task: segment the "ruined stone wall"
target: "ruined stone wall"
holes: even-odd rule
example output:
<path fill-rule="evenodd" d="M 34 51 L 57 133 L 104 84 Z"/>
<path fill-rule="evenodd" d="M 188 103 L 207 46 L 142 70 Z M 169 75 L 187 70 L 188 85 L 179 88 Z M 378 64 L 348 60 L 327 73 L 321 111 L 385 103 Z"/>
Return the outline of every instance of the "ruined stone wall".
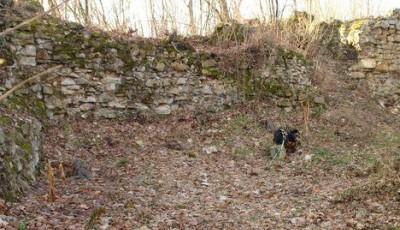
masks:
<path fill-rule="evenodd" d="M 167 115 L 179 110 L 188 111 L 202 110 L 207 111 L 218 111 L 244 100 L 247 95 L 256 94 L 255 90 L 262 90 L 282 107 L 291 107 L 304 98 L 302 92 L 311 86 L 310 76 L 312 72 L 312 64 L 299 54 L 271 46 L 263 55 L 267 54 L 275 60 L 266 63 L 259 69 L 255 69 L 246 59 L 236 74 L 226 72 L 221 66 L 221 57 L 205 52 L 198 52 L 185 42 L 174 40 L 159 41 L 126 37 L 121 38 L 98 30 L 91 30 L 74 23 L 66 22 L 50 17 L 44 18 L 18 30 L 0 41 L 0 75 L 0 93 L 4 92 L 20 81 L 52 66 L 62 64 L 63 68 L 27 89 L 20 90 L 7 102 L 10 108 L 30 108 L 37 116 L 55 118 L 78 115 L 84 117 L 92 116 L 109 118 L 124 117 L 144 113 Z M 12 10 L 4 19 L 3 27 L 10 27 L 22 21 L 24 15 L 17 10 Z"/>
<path fill-rule="evenodd" d="M 358 63 L 350 68 L 352 79 L 366 80 L 373 93 L 378 99 L 382 106 L 389 107 L 395 111 L 400 108 L 400 10 L 394 10 L 389 16 L 380 18 L 372 18 L 355 22 L 359 25 L 353 34 L 353 41 L 358 51 Z"/>
<path fill-rule="evenodd" d="M 4 93 L 20 82 L 55 65 L 63 65 L 59 70 L 18 90 L 0 104 L 0 197 L 13 199 L 35 179 L 35 172 L 40 160 L 40 143 L 41 125 L 34 117 L 44 121 L 48 118 L 56 119 L 70 116 L 104 118 L 121 118 L 144 115 L 167 115 L 179 111 L 191 112 L 200 111 L 218 111 L 257 95 L 266 96 L 280 106 L 288 110 L 306 98 L 305 94 L 311 86 L 312 63 L 299 54 L 277 47 L 267 45 L 260 50 L 251 50 L 248 58 L 243 58 L 236 62 L 228 61 L 233 55 L 218 55 L 212 52 L 199 52 L 182 40 L 170 39 L 162 41 L 117 36 L 97 30 L 85 28 L 78 24 L 64 21 L 47 16 L 0 38 L 0 94 Z M 14 8 L 0 8 L 0 31 L 10 28 L 35 15 L 41 8 L 39 4 L 29 1 L 19 1 Z M 258 65 L 254 65 L 254 60 L 262 61 Z"/>
<path fill-rule="evenodd" d="M 24 116 L 20 114 L 16 115 L 15 112 L 6 112 L 0 109 L 0 194 L 0 198 L 3 198 L 7 200 L 13 200 L 36 179 L 36 174 L 40 162 L 41 156 L 42 124 L 39 121 L 29 116 Z"/>
<path fill-rule="evenodd" d="M 16 32 L 7 38 L 5 46 L 10 54 L 6 64 L 8 69 L 2 73 L 7 76 L 3 79 L 4 91 L 22 79 L 48 67 L 58 64 L 64 64 L 63 68 L 48 77 L 45 83 L 35 84 L 31 88 L 37 98 L 43 100 L 48 117 L 53 117 L 78 114 L 84 116 L 93 115 L 103 117 L 112 118 L 149 110 L 159 114 L 168 114 L 179 109 L 192 109 L 219 110 L 237 101 L 235 89 L 229 85 L 219 81 L 205 77 L 198 73 L 196 63 L 198 58 L 192 50 L 176 50 L 170 43 L 156 44 L 149 40 L 119 40 L 101 32 L 87 30 L 79 25 L 72 23 L 64 23 L 52 18 L 46 18 L 22 30 Z"/>

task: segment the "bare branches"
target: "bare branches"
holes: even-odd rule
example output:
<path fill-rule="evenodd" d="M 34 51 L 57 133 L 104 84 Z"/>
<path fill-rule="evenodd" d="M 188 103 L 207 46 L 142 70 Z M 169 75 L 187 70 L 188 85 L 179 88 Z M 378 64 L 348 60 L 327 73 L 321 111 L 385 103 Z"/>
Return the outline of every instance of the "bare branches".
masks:
<path fill-rule="evenodd" d="M 194 0 L 189 0 L 188 4 L 187 5 L 189 13 L 189 18 L 190 30 L 190 34 L 193 35 L 195 34 L 197 30 L 196 26 L 196 22 L 194 14 L 193 1 Z"/>
<path fill-rule="evenodd" d="M 230 21 L 231 19 L 229 11 L 228 4 L 226 0 L 218 0 L 220 9 L 221 11 L 222 21 L 225 22 Z"/>
<path fill-rule="evenodd" d="M 239 21 L 243 19 L 242 18 L 240 10 L 241 6 L 243 2 L 243 0 L 234 0 L 233 3 L 233 15 L 232 15 L 234 19 L 239 20 Z"/>
<path fill-rule="evenodd" d="M 23 22 L 14 27 L 10 28 L 7 29 L 1 32 L 0 33 L 0 37 L 4 36 L 11 33 L 16 30 L 21 28 L 29 24 L 42 17 L 50 12 L 51 12 L 57 9 L 64 4 L 71 0 L 64 0 L 59 4 L 50 9 L 49 10 L 39 14 L 34 17 Z"/>
<path fill-rule="evenodd" d="M 221 13 L 218 8 L 214 5 L 214 3 L 209 0 L 204 0 L 207 4 L 210 9 L 215 12 L 220 20 L 221 21 L 223 21 L 223 17 Z"/>
<path fill-rule="evenodd" d="M 8 91 L 4 94 L 0 96 L 0 101 L 4 100 L 6 98 L 12 94 L 15 91 L 19 89 L 26 84 L 32 81 L 48 74 L 55 71 L 56 70 L 62 67 L 62 65 L 58 65 L 44 71 L 29 78 L 19 83 L 13 87 Z"/>

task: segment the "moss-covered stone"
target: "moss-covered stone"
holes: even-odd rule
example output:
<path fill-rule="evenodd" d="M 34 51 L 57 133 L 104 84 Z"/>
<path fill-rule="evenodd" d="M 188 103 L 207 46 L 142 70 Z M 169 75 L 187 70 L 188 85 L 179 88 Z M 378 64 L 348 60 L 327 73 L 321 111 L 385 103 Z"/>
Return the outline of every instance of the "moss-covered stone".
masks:
<path fill-rule="evenodd" d="M 295 60 L 299 61 L 302 65 L 312 65 L 312 63 L 310 59 L 306 58 L 303 54 L 296 52 L 293 50 L 288 49 L 281 47 L 276 47 L 277 51 L 277 55 L 275 64 L 278 65 L 284 65 L 286 69 L 287 68 L 291 67 L 288 65 L 290 64 L 289 60 Z"/>
<path fill-rule="evenodd" d="M 249 37 L 251 32 L 253 28 L 249 25 L 245 24 L 241 24 L 235 21 L 232 21 L 228 23 L 223 23 L 216 26 L 214 31 L 210 37 L 210 41 L 213 43 L 223 42 L 230 41 L 239 42 L 243 42 Z"/>
<path fill-rule="evenodd" d="M 13 119 L 7 116 L 0 116 L 0 125 L 3 126 L 11 126 L 13 123 L 14 122 Z"/>
<path fill-rule="evenodd" d="M 13 95 L 11 96 L 6 100 L 1 103 L 1 104 L 7 108 L 15 111 L 26 112 L 27 112 L 33 115 L 37 118 L 41 120 L 46 119 L 47 117 L 47 113 L 45 105 L 43 101 L 34 97 L 31 96 L 33 95 L 25 94 L 27 95 L 21 94 L 16 94 L 18 95 Z"/>
<path fill-rule="evenodd" d="M 0 116 L 0 129 L 5 138 L 0 145 L 1 154 L 0 155 L 0 198 L 10 201 L 15 201 L 19 196 L 29 185 L 35 179 L 41 155 L 41 124 L 36 119 L 19 114 L 14 111 L 12 114 L 12 118 L 17 118 L 16 120 L 12 119 L 10 114 L 7 112 L 1 111 Z"/>

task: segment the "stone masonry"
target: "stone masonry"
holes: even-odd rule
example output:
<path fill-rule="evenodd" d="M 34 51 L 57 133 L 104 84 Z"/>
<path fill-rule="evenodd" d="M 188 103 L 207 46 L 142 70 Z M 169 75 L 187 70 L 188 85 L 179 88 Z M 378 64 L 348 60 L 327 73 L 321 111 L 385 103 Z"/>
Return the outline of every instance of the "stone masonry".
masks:
<path fill-rule="evenodd" d="M 400 109 L 400 8 L 391 12 L 390 16 L 384 17 L 367 19 L 362 21 L 360 28 L 355 34 L 355 44 L 359 51 L 359 62 L 350 69 L 352 78 L 366 81 L 373 93 L 377 98 L 382 106 L 391 108 L 394 113 Z"/>
<path fill-rule="evenodd" d="M 227 75 L 220 67 L 220 60 L 212 54 L 197 52 L 191 47 L 172 41 L 158 41 L 126 37 L 120 38 L 98 30 L 90 30 L 75 23 L 66 22 L 50 17 L 45 17 L 13 33 L 0 41 L 0 63 L 2 78 L 0 82 L 0 92 L 4 92 L 20 81 L 36 73 L 58 64 L 63 64 L 63 68 L 30 88 L 18 91 L 16 95 L 24 98 L 21 107 L 36 105 L 35 109 L 45 113 L 46 117 L 55 118 L 69 116 L 117 118 L 129 116 L 145 112 L 163 115 L 167 115 L 180 110 L 187 111 L 201 110 L 206 111 L 218 111 L 242 101 L 243 101 L 244 91 L 265 90 L 283 107 L 293 106 L 304 97 L 301 92 L 311 86 L 310 76 L 312 72 L 312 65 L 300 55 L 280 48 L 270 47 L 275 55 L 273 63 L 268 63 L 260 70 L 254 71 L 249 64 L 243 71 L 244 77 L 239 76 L 239 82 L 247 81 L 245 90 L 237 85 L 238 78 L 222 77 Z M 5 24 L 12 26 L 23 20 L 21 14 L 14 9 L 5 19 Z M 261 82 L 264 88 L 256 89 L 254 84 Z M 14 104 L 12 97 L 9 104 Z"/>

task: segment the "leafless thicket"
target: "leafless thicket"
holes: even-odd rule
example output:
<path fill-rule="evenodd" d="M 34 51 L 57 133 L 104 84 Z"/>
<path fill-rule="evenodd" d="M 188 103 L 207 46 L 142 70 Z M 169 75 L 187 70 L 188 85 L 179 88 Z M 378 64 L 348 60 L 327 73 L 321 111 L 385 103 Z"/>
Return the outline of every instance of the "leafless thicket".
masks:
<path fill-rule="evenodd" d="M 374 9 L 371 0 L 351 0 L 350 7 L 346 12 L 342 10 L 338 13 L 338 1 L 308 0 L 73 0 L 53 11 L 52 14 L 63 19 L 75 21 L 86 25 L 95 26 L 109 30 L 125 32 L 133 32 L 138 35 L 153 36 L 157 37 L 175 31 L 184 35 L 203 35 L 210 34 L 219 23 L 240 22 L 246 22 L 242 15 L 244 4 L 248 7 L 250 3 L 253 9 L 254 17 L 264 24 L 274 24 L 282 18 L 299 9 L 305 10 L 309 13 L 315 15 L 317 19 L 327 19 L 339 17 L 339 14 L 346 14 L 346 17 L 364 17 L 370 15 Z M 61 0 L 40 0 L 43 5 L 50 8 L 62 2 Z"/>
<path fill-rule="evenodd" d="M 233 20 L 241 22 L 243 20 L 241 12 L 241 8 L 244 0 L 184 0 L 180 1 L 174 0 L 148 0 L 144 1 L 120 0 L 116 1 L 96 0 L 71 0 L 70 2 L 57 9 L 52 12 L 53 15 L 66 20 L 76 21 L 85 25 L 92 25 L 111 30 L 127 31 L 130 29 L 141 35 L 159 36 L 167 32 L 176 31 L 186 35 L 209 34 L 218 23 L 227 23 Z M 263 17 L 263 21 L 275 20 L 282 15 L 284 9 L 282 8 L 279 0 L 256 0 L 261 8 L 261 11 L 258 15 Z M 62 0 L 40 0 L 43 6 L 50 8 L 60 3 Z M 138 11 L 139 7 L 143 15 L 132 15 L 132 13 Z"/>

